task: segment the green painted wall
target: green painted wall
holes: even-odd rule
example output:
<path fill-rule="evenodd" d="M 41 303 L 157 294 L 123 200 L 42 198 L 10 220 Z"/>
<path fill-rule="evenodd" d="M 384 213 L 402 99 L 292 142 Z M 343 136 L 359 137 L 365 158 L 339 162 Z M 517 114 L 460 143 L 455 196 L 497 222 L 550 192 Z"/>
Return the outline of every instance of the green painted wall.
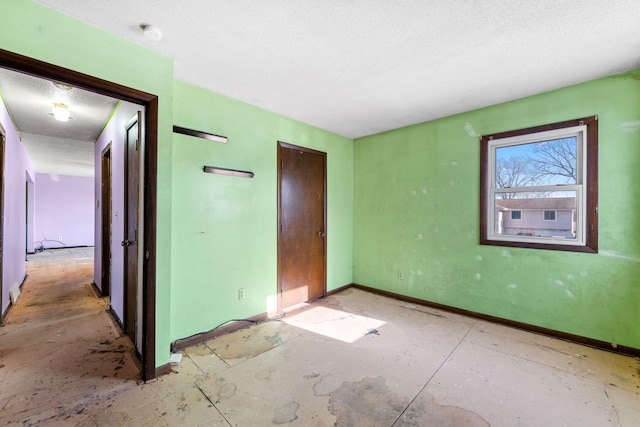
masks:
<path fill-rule="evenodd" d="M 151 93 L 159 96 L 158 222 L 156 348 L 156 366 L 168 363 L 170 341 L 209 329 L 231 318 L 240 318 L 266 312 L 268 300 L 275 296 L 277 284 L 276 232 L 277 200 L 276 144 L 278 140 L 327 152 L 328 186 L 327 287 L 331 290 L 352 282 L 353 172 L 353 144 L 351 140 L 239 102 L 178 81 L 174 84 L 172 59 L 27 0 L 18 0 L 1 4 L 3 23 L 0 27 L 0 48 Z M 230 141 L 227 145 L 172 134 L 173 123 L 230 136 Z M 254 179 L 232 178 L 201 173 L 203 163 L 252 170 L 257 174 Z M 238 302 L 236 290 L 245 287 L 246 299 Z"/>
<path fill-rule="evenodd" d="M 169 355 L 170 306 L 171 246 L 171 161 L 172 126 L 173 60 L 164 56 L 28 0 L 2 1 L 1 11 L 2 21 L 0 28 L 0 48 L 97 77 L 159 96 L 159 151 L 158 166 L 157 305 L 156 366 L 168 363 Z"/>
<path fill-rule="evenodd" d="M 353 141 L 173 79 L 172 59 L 27 0 L 15 0 L 1 5 L 0 47 L 18 53 L 158 95 L 159 99 L 158 244 L 156 365 L 168 363 L 170 341 L 211 328 L 227 320 L 265 312 L 277 289 L 277 199 L 276 140 L 328 152 L 328 290 L 354 282 L 419 298 L 632 347 L 640 348 L 640 290 L 637 284 L 640 273 L 640 138 L 640 72 L 615 76 L 492 107 Z M 592 115 L 600 116 L 600 253 L 596 255 L 478 246 L 479 135 Z M 231 141 L 225 145 L 171 133 L 172 124 L 228 135 Z M 257 177 L 249 179 L 203 174 L 202 164 L 253 170 Z M 237 288 L 246 289 L 246 300 L 237 300 Z M 406 272 L 403 280 L 398 279 L 398 269 Z"/>
<path fill-rule="evenodd" d="M 277 288 L 277 140 L 327 152 L 328 209 L 327 244 L 327 289 L 331 290 L 352 283 L 353 162 L 353 144 L 351 140 L 177 80 L 174 85 L 174 124 L 228 136 L 229 142 L 224 144 L 177 134 L 173 138 L 173 167 L 171 331 L 172 340 L 209 330 L 223 322 L 267 312 L 269 304 L 274 304 Z M 256 176 L 251 179 L 202 173 L 203 164 L 252 171 Z M 245 288 L 246 298 L 238 301 L 238 288 Z"/>
<path fill-rule="evenodd" d="M 356 140 L 354 151 L 354 282 L 426 300 L 626 346 L 640 348 L 640 85 L 640 72 L 630 72 L 499 105 Z M 598 255 L 479 246 L 479 135 L 493 133 L 583 117 L 599 115 L 599 199 L 600 251 Z M 398 270 L 404 270 L 404 280 L 398 279 Z"/>

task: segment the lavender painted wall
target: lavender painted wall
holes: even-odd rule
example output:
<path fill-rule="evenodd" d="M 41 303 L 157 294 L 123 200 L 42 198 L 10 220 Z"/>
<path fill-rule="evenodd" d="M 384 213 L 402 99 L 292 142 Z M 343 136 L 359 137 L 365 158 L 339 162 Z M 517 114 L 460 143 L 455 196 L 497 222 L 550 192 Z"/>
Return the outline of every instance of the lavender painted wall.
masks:
<path fill-rule="evenodd" d="M 35 184 L 34 180 L 28 177 L 27 188 L 27 237 L 26 241 L 27 247 L 27 252 L 31 254 L 34 253 L 35 220 Z"/>
<path fill-rule="evenodd" d="M 5 107 L 4 103 L 0 98 L 0 123 L 6 133 L 5 162 L 5 172 L 2 178 L 4 183 L 4 216 L 2 250 L 3 264 L 1 304 L 3 314 L 9 305 L 9 291 L 23 282 L 26 272 L 26 184 L 28 180 L 32 182 L 35 177 L 29 157 L 16 131 Z"/>
<path fill-rule="evenodd" d="M 95 201 L 94 205 L 95 235 L 94 282 L 100 290 L 101 286 L 102 234 L 102 199 L 101 185 L 102 167 L 101 162 L 102 152 L 111 143 L 112 204 L 111 209 L 112 234 L 111 239 L 111 308 L 122 322 L 124 318 L 123 261 L 124 253 L 121 243 L 124 237 L 124 152 L 125 124 L 136 112 L 141 107 L 122 101 L 95 144 L 94 158 L 95 164 Z"/>
<path fill-rule="evenodd" d="M 35 231 L 34 238 L 36 249 L 41 241 L 45 248 L 54 248 L 66 246 L 94 246 L 94 216 L 93 212 L 94 200 L 94 177 L 69 176 L 50 174 L 36 174 L 35 195 Z M 60 240 L 63 244 L 46 240 Z"/>

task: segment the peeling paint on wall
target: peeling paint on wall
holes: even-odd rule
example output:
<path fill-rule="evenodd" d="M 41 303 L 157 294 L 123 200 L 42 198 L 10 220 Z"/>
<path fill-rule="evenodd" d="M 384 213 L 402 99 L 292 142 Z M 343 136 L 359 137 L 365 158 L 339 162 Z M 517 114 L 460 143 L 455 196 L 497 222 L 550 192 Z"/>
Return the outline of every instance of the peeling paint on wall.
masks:
<path fill-rule="evenodd" d="M 468 135 L 475 138 L 480 137 L 480 134 L 477 133 L 470 122 L 466 122 L 464 128 Z"/>
<path fill-rule="evenodd" d="M 640 120 L 636 121 L 632 121 L 624 122 L 619 124 L 619 128 L 622 133 L 632 133 L 640 131 Z"/>
<path fill-rule="evenodd" d="M 617 258 L 635 262 L 640 262 L 640 257 L 636 256 L 632 256 L 628 255 L 618 254 L 613 251 L 600 251 L 599 254 L 603 256 Z"/>

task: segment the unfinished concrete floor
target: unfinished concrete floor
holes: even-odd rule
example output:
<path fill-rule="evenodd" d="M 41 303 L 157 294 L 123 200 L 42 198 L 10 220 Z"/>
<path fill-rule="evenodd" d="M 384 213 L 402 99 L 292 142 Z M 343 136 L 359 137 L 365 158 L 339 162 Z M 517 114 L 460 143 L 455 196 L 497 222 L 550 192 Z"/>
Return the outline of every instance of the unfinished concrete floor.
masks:
<path fill-rule="evenodd" d="M 632 358 L 351 289 L 320 301 L 280 319 L 263 322 L 187 349 L 173 373 L 145 384 L 140 383 L 129 340 L 122 336 L 105 310 L 108 304 L 92 293 L 90 256 L 76 255 L 43 261 L 29 260 L 29 276 L 18 304 L 10 311 L 7 325 L 0 329 L 0 425 L 141 426 L 264 426 L 268 425 L 321 426 L 640 426 L 640 361 Z"/>

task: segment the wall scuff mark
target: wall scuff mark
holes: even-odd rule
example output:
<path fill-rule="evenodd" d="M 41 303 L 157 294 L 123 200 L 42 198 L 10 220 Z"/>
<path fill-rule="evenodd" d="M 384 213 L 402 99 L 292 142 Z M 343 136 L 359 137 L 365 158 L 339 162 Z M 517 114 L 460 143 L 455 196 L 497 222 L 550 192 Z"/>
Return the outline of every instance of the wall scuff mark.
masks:
<path fill-rule="evenodd" d="M 466 122 L 464 128 L 468 135 L 475 138 L 482 136 L 476 132 L 470 122 Z"/>
<path fill-rule="evenodd" d="M 619 124 L 619 128 L 622 133 L 634 133 L 640 131 L 640 120 L 636 121 L 632 121 L 624 122 Z"/>

